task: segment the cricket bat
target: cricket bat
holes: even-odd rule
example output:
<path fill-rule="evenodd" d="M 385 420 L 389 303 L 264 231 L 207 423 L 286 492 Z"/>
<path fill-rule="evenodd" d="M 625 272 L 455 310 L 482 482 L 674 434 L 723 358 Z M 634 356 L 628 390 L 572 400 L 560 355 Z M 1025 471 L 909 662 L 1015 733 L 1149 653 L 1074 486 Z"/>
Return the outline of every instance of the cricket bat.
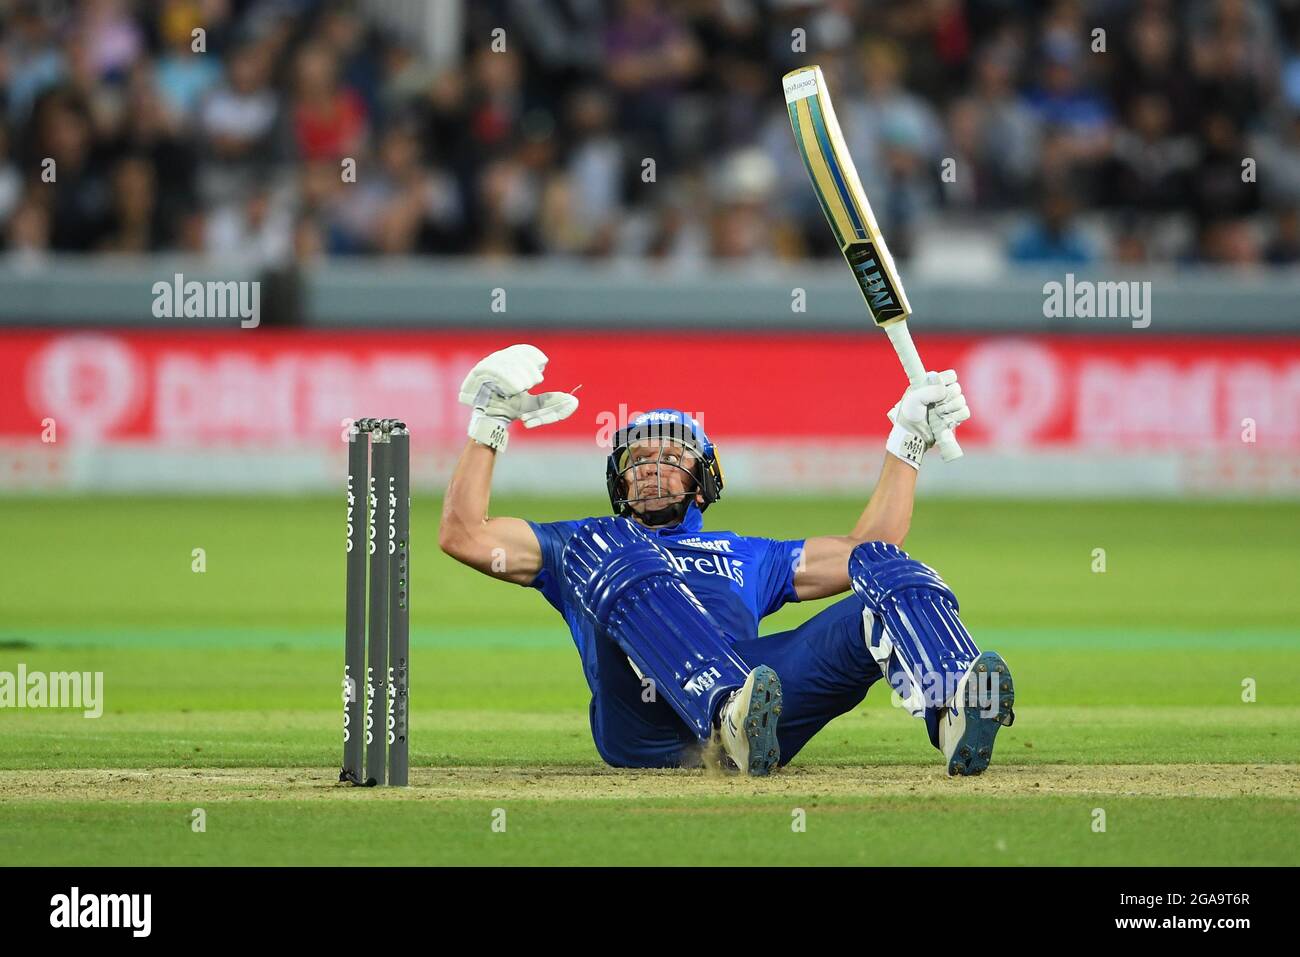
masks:
<path fill-rule="evenodd" d="M 844 256 L 854 274 L 872 319 L 888 336 L 912 385 L 924 382 L 925 369 L 905 323 L 912 311 L 895 265 L 873 213 L 845 143 L 821 69 L 813 64 L 784 75 L 783 86 L 794 137 L 820 204 Z M 952 431 L 946 429 L 935 437 L 943 461 L 952 461 L 963 453 Z"/>

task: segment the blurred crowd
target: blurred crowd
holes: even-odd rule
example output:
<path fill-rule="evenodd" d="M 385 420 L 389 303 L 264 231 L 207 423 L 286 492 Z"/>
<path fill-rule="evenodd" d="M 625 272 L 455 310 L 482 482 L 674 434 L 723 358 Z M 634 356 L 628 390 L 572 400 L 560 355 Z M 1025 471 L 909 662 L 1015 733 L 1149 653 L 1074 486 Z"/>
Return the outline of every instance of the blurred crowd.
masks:
<path fill-rule="evenodd" d="M 419 254 L 753 262 L 836 254 L 794 147 L 780 89 L 781 74 L 811 61 L 824 66 L 856 165 L 897 256 L 908 257 L 923 237 L 966 225 L 1014 262 L 1122 262 L 1295 263 L 1300 250 L 1300 0 L 1043 0 L 464 0 L 427 0 L 453 6 L 462 41 L 441 63 L 417 30 L 396 28 L 383 0 L 0 0 L 0 230 L 5 254 L 199 252 L 278 265 L 330 255 Z"/>

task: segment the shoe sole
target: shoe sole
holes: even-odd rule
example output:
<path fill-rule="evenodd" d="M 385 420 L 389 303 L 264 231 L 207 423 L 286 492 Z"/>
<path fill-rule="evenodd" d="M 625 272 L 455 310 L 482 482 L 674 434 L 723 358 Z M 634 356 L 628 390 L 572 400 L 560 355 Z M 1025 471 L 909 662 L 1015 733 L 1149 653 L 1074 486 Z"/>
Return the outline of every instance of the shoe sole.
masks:
<path fill-rule="evenodd" d="M 748 774 L 752 776 L 765 776 L 779 766 L 780 752 L 777 736 L 777 724 L 784 704 L 780 680 L 776 672 L 768 666 L 759 666 L 753 670 L 754 688 L 750 699 L 748 711 L 742 721 L 742 726 L 749 748 Z"/>
<path fill-rule="evenodd" d="M 1014 720 L 1014 685 L 1009 668 L 999 654 L 990 651 L 982 653 L 972 667 L 972 678 L 978 679 L 978 675 L 989 674 L 997 675 L 998 714 L 990 717 L 979 704 L 962 704 L 965 715 L 965 727 L 948 765 L 948 775 L 977 776 L 989 767 L 996 733 L 1002 726 L 1010 726 Z"/>

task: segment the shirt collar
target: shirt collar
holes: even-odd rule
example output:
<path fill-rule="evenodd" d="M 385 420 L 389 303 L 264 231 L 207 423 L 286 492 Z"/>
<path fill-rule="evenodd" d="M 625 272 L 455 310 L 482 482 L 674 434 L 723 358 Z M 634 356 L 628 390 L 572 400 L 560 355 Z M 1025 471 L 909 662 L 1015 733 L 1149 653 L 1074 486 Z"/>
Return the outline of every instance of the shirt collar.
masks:
<path fill-rule="evenodd" d="M 703 521 L 702 514 L 696 503 L 692 501 L 689 505 L 683 518 L 678 524 L 653 528 L 642 527 L 645 531 L 658 535 L 673 535 L 700 532 L 703 527 Z"/>

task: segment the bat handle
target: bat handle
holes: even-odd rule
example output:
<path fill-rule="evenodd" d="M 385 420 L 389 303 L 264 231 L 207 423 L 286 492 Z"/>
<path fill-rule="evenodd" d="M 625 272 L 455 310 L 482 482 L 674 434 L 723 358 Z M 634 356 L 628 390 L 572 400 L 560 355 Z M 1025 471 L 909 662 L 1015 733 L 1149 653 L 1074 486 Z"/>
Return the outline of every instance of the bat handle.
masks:
<path fill-rule="evenodd" d="M 885 331 L 894 347 L 910 383 L 916 385 L 924 382 L 926 370 L 908 330 L 905 319 L 885 327 Z M 961 457 L 963 452 L 953 432 L 946 429 L 936 435 L 936 443 L 943 461 L 949 462 Z"/>
<path fill-rule="evenodd" d="M 964 454 L 953 432 L 946 429 L 936 436 L 936 442 L 943 462 L 949 462 L 959 458 Z"/>

